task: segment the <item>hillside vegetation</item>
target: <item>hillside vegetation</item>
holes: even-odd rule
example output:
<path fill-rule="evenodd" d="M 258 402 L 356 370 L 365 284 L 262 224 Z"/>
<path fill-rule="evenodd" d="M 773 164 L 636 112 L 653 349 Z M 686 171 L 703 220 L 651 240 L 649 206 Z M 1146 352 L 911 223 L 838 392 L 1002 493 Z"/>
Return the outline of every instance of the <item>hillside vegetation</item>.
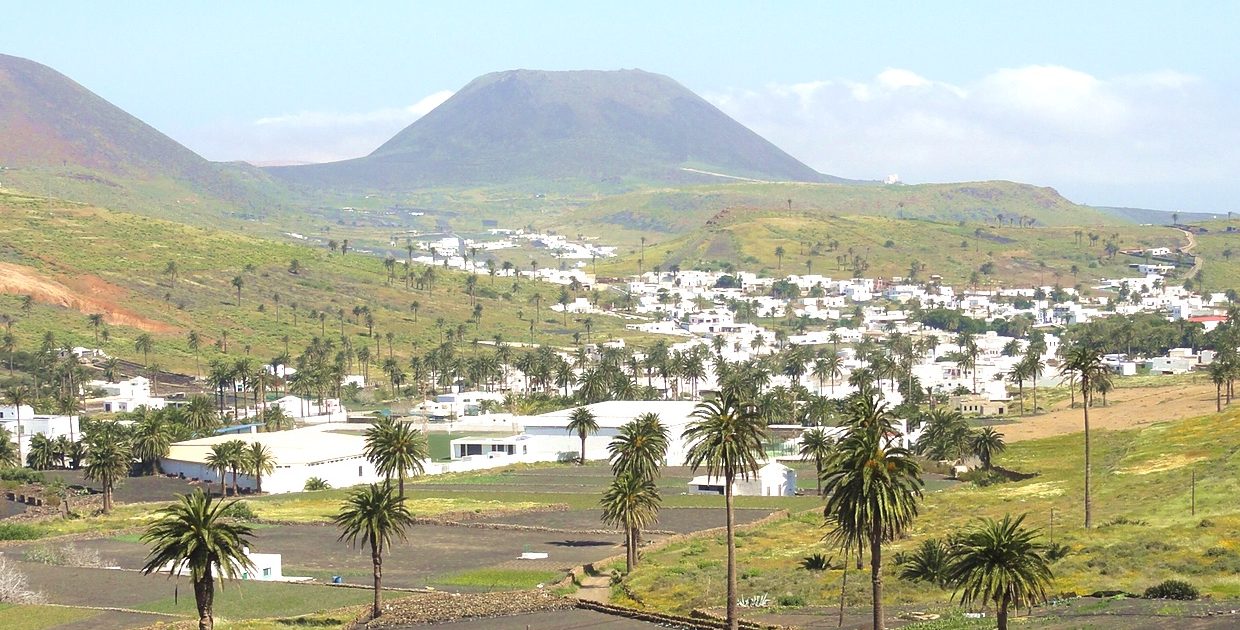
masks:
<path fill-rule="evenodd" d="M 1063 285 L 1070 286 L 1102 278 L 1136 274 L 1126 266 L 1144 259 L 1106 251 L 1104 241 L 1114 241 L 1120 248 L 1178 247 L 1186 243 L 1182 232 L 1168 227 L 1110 226 L 1103 228 L 1052 227 L 1019 227 L 952 223 L 873 216 L 816 217 L 759 215 L 737 218 L 728 224 L 646 247 L 646 268 L 721 268 L 729 264 L 772 275 L 817 273 L 831 277 L 850 277 L 859 272 L 868 277 L 911 276 L 921 280 L 940 274 L 946 283 L 997 286 Z M 600 266 L 600 273 L 619 274 L 636 272 L 641 253 L 628 255 Z M 1090 233 L 1100 237 L 1091 243 Z"/>
<path fill-rule="evenodd" d="M 194 358 L 185 343 L 190 330 L 203 336 L 202 364 L 223 351 L 225 339 L 233 356 L 249 352 L 264 361 L 285 349 L 284 336 L 293 352 L 305 346 L 314 336 L 348 337 L 355 347 L 381 345 L 385 357 L 390 347 L 398 358 L 408 356 L 415 347 L 421 353 L 458 331 L 464 342 L 501 335 L 509 341 L 529 341 L 529 323 L 538 313 L 534 341 L 571 346 L 573 333 L 584 333 L 584 322 L 549 311 L 561 292 L 558 285 L 479 276 L 475 291 L 477 304 L 482 306 L 480 323 L 476 323 L 464 273 L 438 268 L 435 281 L 424 290 L 406 289 L 402 279 L 403 265 L 393 265 L 392 280 L 381 258 L 362 254 L 339 255 L 320 249 L 169 222 L 55 200 L 0 193 L 0 312 L 19 321 L 13 328 L 21 351 L 36 348 L 45 332 L 52 331 L 61 344 L 93 346 L 96 332 L 88 323 L 88 314 L 103 313 L 107 339 L 98 343 L 111 355 L 142 360 L 133 343 L 139 334 L 150 333 L 156 345 L 151 354 L 165 368 L 193 372 Z M 593 334 L 598 340 L 624 330 L 618 318 L 594 317 Z M 374 320 L 373 338 L 362 314 L 353 313 L 355 307 L 367 307 Z M 241 279 L 240 306 L 234 280 Z M 542 297 L 540 307 L 531 302 L 536 292 Z M 28 308 L 22 304 L 25 295 L 34 297 Z M 169 273 L 168 263 L 175 263 L 176 275 Z"/>
<path fill-rule="evenodd" d="M 1214 597 L 1240 597 L 1240 584 L 1234 577 L 1240 569 L 1240 508 L 1233 499 L 1240 490 L 1240 409 L 1219 414 L 1122 431 L 1095 431 L 1093 439 L 1095 530 L 1082 529 L 1082 435 L 1075 434 L 1012 444 L 996 464 L 1036 476 L 1028 480 L 981 487 L 966 485 L 927 494 L 910 536 L 883 553 L 888 560 L 913 549 L 926 539 L 947 537 L 978 517 L 1027 514 L 1027 525 L 1040 528 L 1045 540 L 1068 546 L 1070 554 L 1053 565 L 1055 580 L 1050 592 L 1086 594 L 1109 590 L 1137 593 L 1168 578 L 1184 579 Z M 737 535 L 737 562 L 743 570 L 739 595 L 800 596 L 807 605 L 837 605 L 841 578 L 838 556 L 833 570 L 813 572 L 800 568 L 801 559 L 815 553 L 839 556 L 821 542 L 825 531 L 818 509 Z M 680 611 L 717 604 L 723 597 L 725 563 L 722 536 L 677 542 L 645 555 L 642 566 L 627 578 L 619 592 L 649 608 Z M 884 563 L 887 600 L 892 604 L 946 603 L 950 594 L 931 586 L 899 580 L 896 561 Z M 868 579 L 853 572 L 847 587 L 848 605 L 869 605 Z M 1191 475 L 1196 474 L 1196 514 L 1191 514 Z"/>

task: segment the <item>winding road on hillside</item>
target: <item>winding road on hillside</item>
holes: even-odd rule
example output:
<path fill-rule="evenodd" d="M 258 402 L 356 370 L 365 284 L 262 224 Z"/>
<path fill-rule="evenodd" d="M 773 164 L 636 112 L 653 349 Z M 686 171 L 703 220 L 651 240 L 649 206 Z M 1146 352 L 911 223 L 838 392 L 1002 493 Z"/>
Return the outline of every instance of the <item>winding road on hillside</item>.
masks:
<path fill-rule="evenodd" d="M 1189 230 L 1178 228 L 1186 237 L 1189 243 L 1184 247 L 1180 248 L 1180 252 L 1186 254 L 1191 254 L 1192 250 L 1197 247 L 1197 240 L 1194 233 Z M 1201 270 L 1203 263 L 1203 257 L 1199 256 L 1194 256 L 1194 264 L 1187 277 L 1195 277 L 1197 273 Z"/>

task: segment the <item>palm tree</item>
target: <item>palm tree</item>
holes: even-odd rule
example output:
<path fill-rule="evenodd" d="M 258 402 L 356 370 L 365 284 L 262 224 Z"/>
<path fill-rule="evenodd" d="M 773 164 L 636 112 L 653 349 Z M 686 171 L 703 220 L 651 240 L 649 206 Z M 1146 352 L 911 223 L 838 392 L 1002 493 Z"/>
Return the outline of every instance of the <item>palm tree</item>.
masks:
<path fill-rule="evenodd" d="M 53 468 L 56 462 L 55 445 L 53 441 L 48 439 L 44 434 L 37 433 L 32 436 L 30 443 L 29 450 L 26 456 L 26 466 L 35 470 L 47 470 Z"/>
<path fill-rule="evenodd" d="M 567 432 L 577 434 L 580 440 L 581 446 L 579 464 L 583 464 L 586 460 L 586 440 L 589 435 L 598 432 L 599 426 L 593 413 L 586 407 L 578 407 L 572 411 L 567 424 L 565 428 Z"/>
<path fill-rule="evenodd" d="M 899 575 L 900 580 L 931 583 L 940 588 L 946 588 L 948 584 L 948 574 L 951 546 L 943 540 L 933 538 L 922 541 L 921 545 L 916 549 L 902 565 Z"/>
<path fill-rule="evenodd" d="M 17 432 L 16 439 L 16 447 L 19 464 L 25 461 L 22 452 L 22 438 L 23 434 L 21 420 L 21 407 L 29 404 L 32 399 L 32 393 L 27 387 L 21 386 L 7 388 L 4 392 L 4 398 L 7 403 L 15 408 L 15 416 Z"/>
<path fill-rule="evenodd" d="M 262 475 L 273 473 L 277 462 L 270 448 L 259 442 L 252 442 L 245 451 L 246 465 L 246 470 L 255 477 L 256 492 L 262 494 Z"/>
<path fill-rule="evenodd" d="M 1091 478 L 1091 450 L 1089 416 L 1091 397 L 1096 388 L 1097 382 L 1108 377 L 1109 371 L 1094 348 L 1082 343 L 1067 350 L 1060 368 L 1060 373 L 1073 379 L 1082 395 L 1082 404 L 1084 420 L 1084 508 L 1085 528 L 1092 528 Z"/>
<path fill-rule="evenodd" d="M 1046 590 L 1053 578 L 1049 563 L 1043 553 L 1044 546 L 1034 541 L 1038 532 L 1021 527 L 1024 515 L 1013 519 L 1009 513 L 1000 521 L 984 519 L 959 539 L 950 554 L 947 578 L 960 594 L 960 601 L 964 605 L 993 603 L 996 607 L 998 630 L 1008 630 L 1008 608 L 1028 607 L 1046 599 Z"/>
<path fill-rule="evenodd" d="M 992 458 L 1005 450 L 1006 446 L 1003 435 L 991 426 L 987 426 L 972 433 L 969 440 L 970 449 L 974 455 L 978 457 L 984 470 L 990 470 L 992 466 Z"/>
<path fill-rule="evenodd" d="M 693 416 L 698 419 L 683 432 L 682 439 L 690 444 L 687 460 L 694 473 L 700 468 L 705 467 L 709 476 L 723 478 L 726 518 L 727 570 L 727 620 L 729 628 L 734 630 L 738 627 L 737 604 L 737 584 L 734 529 L 733 484 L 738 476 L 746 480 L 757 472 L 765 438 L 765 427 L 757 408 L 750 402 L 741 400 L 735 391 L 726 388 L 717 398 L 697 404 Z"/>
<path fill-rule="evenodd" d="M 93 330 L 94 336 L 94 342 L 97 347 L 98 344 L 99 330 L 102 326 L 104 322 L 103 314 L 98 313 L 94 313 L 89 315 L 88 316 L 88 321 Z"/>
<path fill-rule="evenodd" d="M 607 524 L 623 528 L 625 532 L 627 570 L 631 571 L 638 565 L 638 531 L 657 522 L 660 498 L 655 482 L 651 479 L 629 472 L 616 477 L 604 494 L 600 503 L 603 510 L 602 520 Z"/>
<path fill-rule="evenodd" d="M 618 436 L 612 440 L 608 447 L 613 474 L 617 477 L 627 474 L 633 474 L 641 478 L 654 479 L 659 476 L 659 470 L 665 459 L 669 441 L 668 430 L 656 413 L 647 413 L 639 416 L 621 427 Z"/>
<path fill-rule="evenodd" d="M 191 429 L 198 433 L 203 433 L 214 426 L 217 422 L 217 415 L 211 400 L 205 395 L 199 394 L 191 397 L 185 408 L 184 419 Z"/>
<path fill-rule="evenodd" d="M 253 532 L 249 526 L 228 520 L 225 516 L 235 501 L 224 505 L 223 500 L 215 501 L 199 489 L 192 494 L 179 496 L 179 502 L 159 510 L 160 518 L 148 525 L 142 537 L 143 542 L 152 543 L 152 549 L 142 570 L 146 574 L 168 570 L 171 576 L 188 569 L 193 584 L 199 619 L 199 630 L 212 630 L 213 624 L 214 579 L 217 571 L 222 578 L 237 578 L 239 573 L 255 569 L 246 552 Z"/>
<path fill-rule="evenodd" d="M 822 492 L 821 483 L 823 472 L 824 463 L 830 458 L 834 451 L 833 442 L 821 427 L 815 427 L 804 432 L 801 440 L 799 453 L 803 461 L 814 460 L 816 475 L 816 493 L 821 497 Z"/>
<path fill-rule="evenodd" d="M 846 557 L 852 549 L 860 552 L 867 541 L 870 549 L 873 610 L 873 628 L 884 628 L 882 596 L 882 544 L 894 540 L 905 532 L 918 513 L 917 501 L 921 496 L 920 468 L 906 449 L 891 445 L 889 437 L 891 426 L 890 414 L 875 394 L 856 401 L 850 410 L 851 426 L 839 444 L 839 454 L 834 462 L 834 468 L 824 476 L 824 493 L 827 497 L 824 518 L 834 526 L 827 536 L 843 547 Z"/>
<path fill-rule="evenodd" d="M 241 295 L 242 289 L 244 285 L 244 279 L 239 275 L 232 278 L 231 285 L 236 289 L 237 295 L 237 306 L 240 307 L 241 305 Z"/>
<path fill-rule="evenodd" d="M 149 366 L 149 352 L 153 349 L 154 345 L 152 337 L 147 333 L 142 333 L 135 339 L 134 346 L 135 351 L 142 352 L 144 356 L 144 364 Z"/>
<path fill-rule="evenodd" d="M 132 462 L 131 451 L 127 439 L 112 427 L 87 435 L 87 462 L 84 472 L 85 478 L 101 483 L 103 491 L 103 513 L 110 513 L 113 505 L 113 493 L 116 482 L 128 473 Z"/>
<path fill-rule="evenodd" d="M 404 499 L 404 479 L 410 472 L 419 475 L 424 474 L 424 462 L 429 459 L 428 444 L 424 435 L 408 423 L 394 421 L 387 417 L 374 423 L 365 433 L 365 453 L 378 472 L 390 480 L 392 476 L 397 476 L 399 487 L 399 498 Z"/>
<path fill-rule="evenodd" d="M 16 467 L 20 465 L 17 448 L 13 442 L 11 433 L 5 427 L 0 427 L 0 467 L 6 468 L 11 467 Z"/>
<path fill-rule="evenodd" d="M 245 442 L 239 439 L 226 441 L 223 445 L 226 451 L 227 463 L 227 467 L 231 471 L 232 481 L 232 489 L 234 497 L 239 495 L 239 488 L 237 478 L 238 472 L 243 470 L 246 465 Z"/>
<path fill-rule="evenodd" d="M 385 548 L 390 547 L 394 538 L 406 539 L 406 529 L 413 524 L 413 518 L 402 497 L 394 496 L 389 485 L 371 484 L 352 492 L 345 501 L 339 514 L 333 517 L 334 524 L 341 529 L 339 540 L 348 542 L 355 547 L 361 545 L 370 547 L 373 569 L 374 595 L 372 609 L 372 618 L 378 618 L 381 614 L 382 558 Z"/>
<path fill-rule="evenodd" d="M 208 468 L 218 473 L 220 477 L 220 493 L 221 497 L 226 496 L 226 476 L 230 460 L 230 456 L 229 449 L 226 443 L 218 443 L 212 445 L 210 451 L 205 457 L 204 462 Z"/>
<path fill-rule="evenodd" d="M 153 474 L 157 468 L 159 459 L 166 456 L 169 452 L 173 440 L 170 426 L 161 413 L 150 413 L 137 423 L 134 429 L 133 438 L 133 456 L 142 463 L 143 469 L 147 470 Z"/>

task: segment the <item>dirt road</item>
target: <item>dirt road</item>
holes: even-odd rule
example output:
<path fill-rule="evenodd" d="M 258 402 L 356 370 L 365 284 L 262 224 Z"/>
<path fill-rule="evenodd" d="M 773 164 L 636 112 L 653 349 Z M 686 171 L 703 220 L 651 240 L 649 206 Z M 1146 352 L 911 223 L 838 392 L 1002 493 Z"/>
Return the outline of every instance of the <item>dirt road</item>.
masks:
<path fill-rule="evenodd" d="M 1095 406 L 1090 409 L 1091 429 L 1123 429 L 1164 421 L 1199 416 L 1215 412 L 1215 389 L 1213 385 L 1205 384 L 1185 384 L 1162 387 L 1146 387 L 1115 390 L 1109 394 L 1107 406 Z M 1004 425 L 1000 428 L 1008 442 L 1026 440 L 1084 431 L 1081 407 L 1069 408 L 1070 401 L 1062 401 L 1050 413 L 1022 418 L 1015 424 Z"/>

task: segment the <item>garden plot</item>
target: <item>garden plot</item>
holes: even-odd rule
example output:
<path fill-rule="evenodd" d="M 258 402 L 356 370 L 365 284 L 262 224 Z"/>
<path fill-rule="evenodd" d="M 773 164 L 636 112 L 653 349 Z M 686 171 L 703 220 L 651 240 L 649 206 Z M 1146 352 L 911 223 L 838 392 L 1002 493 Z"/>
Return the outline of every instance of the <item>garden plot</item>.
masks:
<path fill-rule="evenodd" d="M 484 522 L 563 529 L 586 530 L 609 529 L 601 520 L 601 509 L 536 513 L 529 512 L 498 515 L 482 519 Z M 658 522 L 649 529 L 685 533 L 725 526 L 725 510 L 721 508 L 665 508 L 660 510 Z M 735 513 L 735 520 L 738 525 L 756 521 L 770 514 L 774 510 L 766 509 L 738 509 Z"/>

